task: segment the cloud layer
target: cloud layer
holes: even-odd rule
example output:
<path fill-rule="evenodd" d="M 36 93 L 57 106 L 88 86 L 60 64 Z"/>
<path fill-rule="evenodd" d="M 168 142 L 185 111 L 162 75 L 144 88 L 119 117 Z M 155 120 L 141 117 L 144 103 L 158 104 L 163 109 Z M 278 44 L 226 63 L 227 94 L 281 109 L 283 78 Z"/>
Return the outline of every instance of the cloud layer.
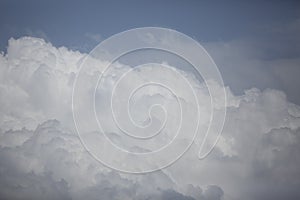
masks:
<path fill-rule="evenodd" d="M 0 195 L 2 199 L 159 199 L 199 199 L 203 200 L 232 199 L 299 199 L 300 194 L 297 189 L 300 185 L 299 169 L 300 137 L 300 106 L 288 102 L 284 93 L 280 91 L 269 89 L 262 91 L 255 89 L 247 90 L 243 96 L 235 96 L 226 88 L 228 98 L 227 119 L 222 135 L 217 146 L 211 154 L 202 161 L 197 158 L 201 137 L 197 139 L 188 152 L 177 162 L 164 170 L 144 175 L 136 175 L 124 174 L 113 171 L 94 160 L 85 150 L 79 140 L 74 128 L 71 107 L 72 87 L 80 65 L 85 55 L 78 52 L 71 51 L 64 47 L 57 48 L 41 39 L 28 37 L 16 39 L 10 39 L 7 53 L 0 56 L 0 128 Z M 138 95 L 133 116 L 147 122 L 147 115 L 143 115 L 152 103 L 159 102 L 170 107 L 168 114 L 177 116 L 174 99 L 161 97 L 172 96 L 166 91 L 152 89 Z M 203 116 L 201 128 L 205 129 L 209 111 L 206 107 L 209 97 L 206 87 L 195 79 L 191 74 L 180 71 L 192 84 L 203 104 L 199 106 Z M 123 72 L 130 67 L 120 64 L 105 79 L 103 88 L 99 88 L 99 97 L 111 90 L 111 86 Z M 134 72 L 133 80 L 142 82 L 146 80 L 145 75 L 156 75 L 154 67 Z M 113 124 L 106 122 L 105 130 L 120 143 L 124 142 L 123 138 L 117 137 L 120 133 Z M 190 100 L 190 96 L 182 94 L 186 109 L 193 109 L 195 105 Z M 171 137 L 173 133 L 172 125 L 177 123 L 176 116 L 164 133 Z M 103 116 L 108 115 L 110 109 L 100 104 L 98 109 Z M 153 113 L 159 123 L 163 118 L 162 113 Z M 147 148 L 157 148 L 157 141 L 148 144 Z M 178 80 L 164 75 L 171 83 L 176 84 Z M 103 63 L 95 60 L 100 69 Z M 185 89 L 178 85 L 179 92 Z M 133 148 L 132 144 L 123 148 Z M 221 88 L 218 84 L 213 87 Z"/>

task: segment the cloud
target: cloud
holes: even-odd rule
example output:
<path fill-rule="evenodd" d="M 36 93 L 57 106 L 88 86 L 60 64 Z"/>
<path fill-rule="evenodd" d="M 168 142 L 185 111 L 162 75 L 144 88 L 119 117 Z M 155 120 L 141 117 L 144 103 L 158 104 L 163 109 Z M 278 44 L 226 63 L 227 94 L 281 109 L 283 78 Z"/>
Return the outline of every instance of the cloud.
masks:
<path fill-rule="evenodd" d="M 227 199 L 279 199 L 288 197 L 292 199 L 297 199 L 299 195 L 295 188 L 299 187 L 299 167 L 300 161 L 297 155 L 300 150 L 299 139 L 300 139 L 299 130 L 300 121 L 299 114 L 299 106 L 288 102 L 284 93 L 279 91 L 270 89 L 263 91 L 257 89 L 247 90 L 244 96 L 234 97 L 239 103 L 228 108 L 226 121 L 222 136 L 215 150 L 205 160 L 197 162 L 193 162 L 193 155 L 188 154 L 177 163 L 169 169 L 171 174 L 181 174 L 186 170 L 182 170 L 187 163 L 193 163 L 189 169 L 189 173 L 184 176 L 173 176 L 174 179 L 186 183 L 201 184 L 209 182 L 213 183 L 219 186 L 229 195 Z"/>
<path fill-rule="evenodd" d="M 210 200 L 229 199 L 280 199 L 284 198 L 299 199 L 299 183 L 300 123 L 300 107 L 288 101 L 284 92 L 272 89 L 260 90 L 255 88 L 245 91 L 243 95 L 236 96 L 226 87 L 228 101 L 227 116 L 224 130 L 217 146 L 211 154 L 203 160 L 198 160 L 197 155 L 201 141 L 201 136 L 197 139 L 188 152 L 177 162 L 164 170 L 144 175 L 133 175 L 116 172 L 100 164 L 87 153 L 80 142 L 74 128 L 71 109 L 71 98 L 73 82 L 85 55 L 63 47 L 57 48 L 39 38 L 25 37 L 18 39 L 10 39 L 7 54 L 0 56 L 0 128 L 0 194 L 3 199 L 118 199 L 191 199 Z M 169 91 L 151 87 L 136 94 L 133 99 L 132 115 L 137 123 L 147 123 L 149 106 L 158 102 L 166 106 L 169 115 L 174 115 L 164 134 L 172 136 L 177 114 L 176 102 Z M 106 116 L 105 131 L 117 143 L 123 144 L 125 148 L 135 148 L 138 152 L 141 148 L 154 149 L 162 144 L 153 142 L 146 143 L 138 148 L 122 137 L 120 132 L 110 120 L 110 108 L 100 103 L 98 107 L 100 115 Z M 203 116 L 200 130 L 205 130 L 209 112 L 207 107 L 209 100 L 207 88 L 189 73 L 178 70 L 196 88 L 197 95 L 201 101 L 200 110 Z M 107 98 L 115 81 L 131 67 L 116 62 L 115 68 L 106 75 L 101 86 L 97 92 L 98 98 Z M 190 95 L 179 79 L 174 77 L 165 69 L 163 79 L 174 85 L 185 107 L 192 114 L 195 106 Z M 131 73 L 130 80 L 136 83 L 143 83 L 148 80 L 147 75 L 155 77 L 158 72 L 154 67 L 149 66 Z M 98 71 L 102 69 L 106 61 L 90 60 L 96 67 L 87 72 L 86 78 L 94 80 Z M 154 110 L 152 116 L 158 124 L 153 123 L 153 128 L 159 127 L 165 116 L 158 110 Z M 132 85 L 125 81 L 119 91 L 125 91 Z M 210 83 L 221 90 L 222 86 Z M 116 101 L 116 106 L 123 102 Z M 122 123 L 125 117 L 119 119 Z M 187 125 L 187 131 L 192 126 Z M 87 85 L 87 90 L 92 86 Z M 182 141 L 184 145 L 184 135 Z"/>
<path fill-rule="evenodd" d="M 37 124 L 45 120 L 58 117 L 58 120 L 64 121 L 61 117 L 68 115 L 69 107 L 71 100 L 71 92 L 70 90 L 80 59 L 84 56 L 78 52 L 72 52 L 63 47 L 58 49 L 47 43 L 42 39 L 27 37 L 18 40 L 10 39 L 7 54 L 0 57 L 1 69 L 0 77 L 1 97 L 1 111 L 0 118 L 2 130 L 26 127 L 29 128 L 35 128 Z"/>
<path fill-rule="evenodd" d="M 193 193 L 188 196 L 177 191 L 176 186 L 170 178 L 162 172 L 158 172 L 154 174 L 147 174 L 142 176 L 136 175 L 128 175 L 120 174 L 101 165 L 89 156 L 89 154 L 85 151 L 76 135 L 65 130 L 57 120 L 51 120 L 39 125 L 33 132 L 25 129 L 17 131 L 8 131 L 1 135 L 0 157 L 1 161 L 0 166 L 1 170 L 0 175 L 0 196 L 4 199 L 97 199 L 178 199 L 192 200 Z M 222 189 L 210 186 L 204 193 L 200 188 L 192 188 L 194 193 L 197 189 L 202 200 L 211 199 L 219 199 L 222 195 Z M 21 137 L 21 141 L 15 141 L 17 137 Z M 214 191 L 217 190 L 216 195 Z M 24 135 L 20 136 L 23 132 Z"/>
<path fill-rule="evenodd" d="M 85 32 L 85 37 L 86 37 L 91 40 L 98 43 L 102 41 L 103 39 L 103 38 L 100 34 L 86 33 Z"/>

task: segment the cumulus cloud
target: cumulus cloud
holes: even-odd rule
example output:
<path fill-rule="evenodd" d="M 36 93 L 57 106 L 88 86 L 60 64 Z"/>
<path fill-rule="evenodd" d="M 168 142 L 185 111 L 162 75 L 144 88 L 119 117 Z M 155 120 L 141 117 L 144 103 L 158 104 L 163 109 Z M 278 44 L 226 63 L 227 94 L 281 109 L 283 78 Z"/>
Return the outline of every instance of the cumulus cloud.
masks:
<path fill-rule="evenodd" d="M 167 168 L 157 172 L 141 175 L 133 175 L 116 172 L 104 166 L 92 158 L 82 146 L 74 128 L 71 107 L 71 97 L 73 84 L 81 63 L 86 55 L 79 52 L 71 51 L 64 47 L 57 48 L 41 39 L 29 37 L 10 39 L 7 53 L 0 56 L 0 128 L 0 194 L 3 199 L 158 199 L 198 199 L 202 200 L 237 199 L 298 199 L 300 194 L 297 190 L 300 185 L 299 168 L 300 162 L 299 158 L 300 148 L 299 142 L 300 110 L 299 106 L 289 102 L 283 92 L 270 89 L 262 91 L 255 88 L 247 91 L 242 96 L 235 96 L 226 88 L 228 99 L 227 117 L 223 133 L 214 151 L 204 160 L 196 159 L 202 138 L 197 138 L 191 148 L 178 162 Z M 152 87 L 144 92 L 137 94 L 133 102 L 133 116 L 140 124 L 147 123 L 147 109 L 155 102 L 168 106 L 168 114 L 176 116 L 166 127 L 165 135 L 171 137 L 173 133 L 172 124 L 177 124 L 175 101 L 168 91 Z M 203 116 L 199 130 L 205 129 L 209 111 L 207 107 L 209 100 L 207 88 L 190 74 L 179 70 L 180 73 L 190 81 L 197 92 L 197 96 L 203 104 L 200 109 Z M 102 88 L 98 90 L 98 98 L 105 98 L 116 80 L 131 67 L 117 63 L 116 68 L 105 77 Z M 121 133 L 111 121 L 106 121 L 105 131 L 119 144 L 127 144 L 124 148 L 157 148 L 158 143 L 150 143 L 137 147 L 121 137 Z M 166 72 L 163 78 L 176 86 L 187 110 L 192 110 L 195 106 L 181 84 Z M 159 72 L 149 66 L 133 73 L 130 78 L 139 83 L 147 82 L 145 74 L 154 76 Z M 92 64 L 96 64 L 99 69 L 91 70 L 86 76 L 92 80 L 104 64 L 103 61 L 94 60 Z M 153 123 L 156 128 L 164 118 L 164 114 L 158 111 L 152 113 L 158 124 Z M 109 116 L 109 107 L 99 104 L 97 108 L 101 115 Z M 127 82 L 123 82 L 123 91 L 131 85 Z M 222 86 L 210 83 L 221 90 Z M 165 142 L 170 138 L 165 137 Z"/>
<path fill-rule="evenodd" d="M 78 52 L 72 52 L 63 47 L 58 49 L 41 39 L 35 38 L 25 37 L 18 40 L 10 39 L 7 50 L 7 54 L 0 57 L 1 69 L 0 77 L 1 91 L 1 129 L 5 130 L 25 127 L 30 128 L 35 128 L 37 124 L 48 119 L 55 118 L 62 121 L 65 116 L 71 101 L 71 93 L 70 89 L 72 84 L 78 64 L 83 55 Z"/>
<path fill-rule="evenodd" d="M 245 95 L 233 98 L 240 100 L 238 104 L 228 108 L 227 118 L 222 136 L 215 150 L 202 162 L 194 163 L 192 155 L 188 155 L 178 162 L 178 166 L 171 167 L 172 174 L 180 174 L 182 169 L 187 161 L 193 164 L 184 182 L 195 183 L 204 183 L 211 182 L 221 186 L 223 190 L 229 194 L 228 199 L 236 198 L 251 199 L 277 199 L 286 198 L 295 199 L 299 198 L 299 193 L 295 191 L 299 184 L 299 162 L 298 153 L 300 149 L 299 144 L 299 107 L 288 102 L 284 93 L 274 90 L 266 90 L 262 92 L 256 89 L 248 90 Z M 184 177 L 178 176 L 178 180 L 183 181 Z"/>
<path fill-rule="evenodd" d="M 193 196 L 198 199 L 220 199 L 223 191 L 218 186 L 208 186 L 208 189 L 203 192 L 201 188 L 196 188 L 190 185 L 187 194 L 176 191 L 178 187 L 172 180 L 172 179 L 162 172 L 158 172 L 154 174 L 147 174 L 143 176 L 120 174 L 101 165 L 89 156 L 74 133 L 67 132 L 57 120 L 48 120 L 37 127 L 35 131 L 25 130 L 13 131 L 11 130 L 1 134 L 0 160 L 1 176 L 0 184 L 1 186 L 0 192 L 1 198 L 6 199 L 80 199 L 84 198 L 89 199 L 187 199 L 193 200 Z M 20 136 L 23 132 L 24 136 Z M 15 140 L 21 138 L 19 141 Z"/>

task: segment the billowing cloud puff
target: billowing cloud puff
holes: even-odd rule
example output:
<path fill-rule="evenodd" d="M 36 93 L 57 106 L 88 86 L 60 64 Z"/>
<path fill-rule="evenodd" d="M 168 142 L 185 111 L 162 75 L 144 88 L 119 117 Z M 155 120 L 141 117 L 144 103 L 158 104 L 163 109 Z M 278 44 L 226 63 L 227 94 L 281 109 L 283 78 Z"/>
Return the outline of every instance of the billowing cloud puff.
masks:
<path fill-rule="evenodd" d="M 71 93 L 70 88 L 72 84 L 79 61 L 83 55 L 77 52 L 72 52 L 63 47 L 58 49 L 40 39 L 26 37 L 18 40 L 10 39 L 7 50 L 7 54 L 0 57 L 1 73 L 0 71 L 1 105 L 1 115 L 0 113 L 1 129 L 5 130 L 26 127 L 31 128 L 35 128 L 37 124 L 50 118 L 56 118 L 60 115 L 59 120 L 64 120 L 61 118 L 67 118 L 65 110 L 69 107 Z"/>
<path fill-rule="evenodd" d="M 84 198 L 91 199 L 195 199 L 192 197 L 203 199 L 218 199 L 222 196 L 223 192 L 218 186 L 210 186 L 204 191 L 200 188 L 189 186 L 188 194 L 183 194 L 177 191 L 178 187 L 172 180 L 172 179 L 162 172 L 158 172 L 153 174 L 139 175 L 132 175 L 120 174 L 101 165 L 88 155 L 76 135 L 65 130 L 57 120 L 50 120 L 40 125 L 33 132 L 25 129 L 14 131 L 11 130 L 1 134 L 1 143 L 0 154 L 1 162 L 0 166 L 1 170 L 0 193 L 2 198 L 7 199 L 80 199 Z"/>
<path fill-rule="evenodd" d="M 299 158 L 300 148 L 299 142 L 300 110 L 299 106 L 288 102 L 283 92 L 269 89 L 264 91 L 253 89 L 247 91 L 241 96 L 232 95 L 229 88 L 225 88 L 228 96 L 226 124 L 216 147 L 209 156 L 202 160 L 197 159 L 201 138 L 198 137 L 188 152 L 173 165 L 160 171 L 142 175 L 123 174 L 105 167 L 90 156 L 82 145 L 75 131 L 71 107 L 73 82 L 86 54 L 71 51 L 63 47 L 57 48 L 37 38 L 25 37 L 16 40 L 11 38 L 6 54 L 0 55 L 0 128 L 0 194 L 3 199 L 165 199 L 198 199 L 202 200 L 233 199 L 298 199 L 300 194 L 297 190 L 300 185 L 299 168 L 300 162 Z M 178 123 L 174 97 L 167 90 L 158 90 L 154 86 L 136 95 L 133 101 L 132 117 L 139 123 L 148 123 L 147 109 L 157 102 L 168 107 L 168 116 L 173 116 L 173 121 L 166 125 L 165 136 L 158 141 L 137 146 L 120 137 L 121 133 L 112 122 L 106 119 L 104 130 L 115 142 L 125 148 L 141 150 L 151 150 L 161 145 L 159 141 L 169 141 L 168 137 L 172 137 L 174 125 Z M 205 124 L 209 118 L 209 95 L 206 87 L 189 73 L 177 70 L 191 83 L 203 105 L 199 105 L 202 114 L 200 130 L 207 128 Z M 115 68 L 104 80 L 96 95 L 100 99 L 105 99 L 122 73 L 131 67 L 117 63 Z M 192 115 L 195 105 L 178 80 L 168 76 L 167 69 L 161 78 L 176 86 L 186 110 L 190 111 L 187 116 Z M 158 72 L 149 66 L 143 69 L 134 71 L 129 80 L 142 83 L 148 80 L 144 75 L 154 76 Z M 164 114 L 155 110 L 151 113 L 155 129 L 164 120 Z M 110 108 L 99 102 L 97 109 L 102 116 L 110 116 Z M 97 73 L 97 69 L 86 74 L 88 78 L 93 79 Z M 95 64 L 101 69 L 105 62 L 94 60 Z M 131 85 L 127 82 L 123 82 L 123 91 Z M 215 88 L 224 89 L 220 85 L 209 83 Z M 115 102 L 116 108 L 122 99 Z M 118 115 L 121 122 L 125 119 Z M 190 127 L 187 123 L 186 130 Z"/>

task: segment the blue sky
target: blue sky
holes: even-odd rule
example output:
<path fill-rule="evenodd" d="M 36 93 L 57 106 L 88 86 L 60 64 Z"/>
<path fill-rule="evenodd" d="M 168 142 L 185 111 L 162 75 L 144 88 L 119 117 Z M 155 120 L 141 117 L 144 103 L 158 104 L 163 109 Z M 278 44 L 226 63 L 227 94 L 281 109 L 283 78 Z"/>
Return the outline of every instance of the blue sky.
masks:
<path fill-rule="evenodd" d="M 0 40 L 0 44 L 2 51 L 7 46 L 7 40 L 11 37 L 19 37 L 25 35 L 29 35 L 45 37 L 55 45 L 59 46 L 63 45 L 72 48 L 86 51 L 93 47 L 95 41 L 90 41 L 92 38 L 88 35 L 99 35 L 103 39 L 117 33 L 131 28 L 147 26 L 157 26 L 175 29 L 195 38 L 201 42 L 214 41 L 227 41 L 238 38 L 247 36 L 254 37 L 265 37 L 265 28 L 288 22 L 299 17 L 299 3 L 295 1 L 251 1 L 247 2 L 237 1 L 226 1 L 226 3 L 221 1 L 165 1 L 137 1 L 133 0 L 127 1 L 30 1 L 1 1 L 0 6 L 0 27 L 1 31 Z"/>

